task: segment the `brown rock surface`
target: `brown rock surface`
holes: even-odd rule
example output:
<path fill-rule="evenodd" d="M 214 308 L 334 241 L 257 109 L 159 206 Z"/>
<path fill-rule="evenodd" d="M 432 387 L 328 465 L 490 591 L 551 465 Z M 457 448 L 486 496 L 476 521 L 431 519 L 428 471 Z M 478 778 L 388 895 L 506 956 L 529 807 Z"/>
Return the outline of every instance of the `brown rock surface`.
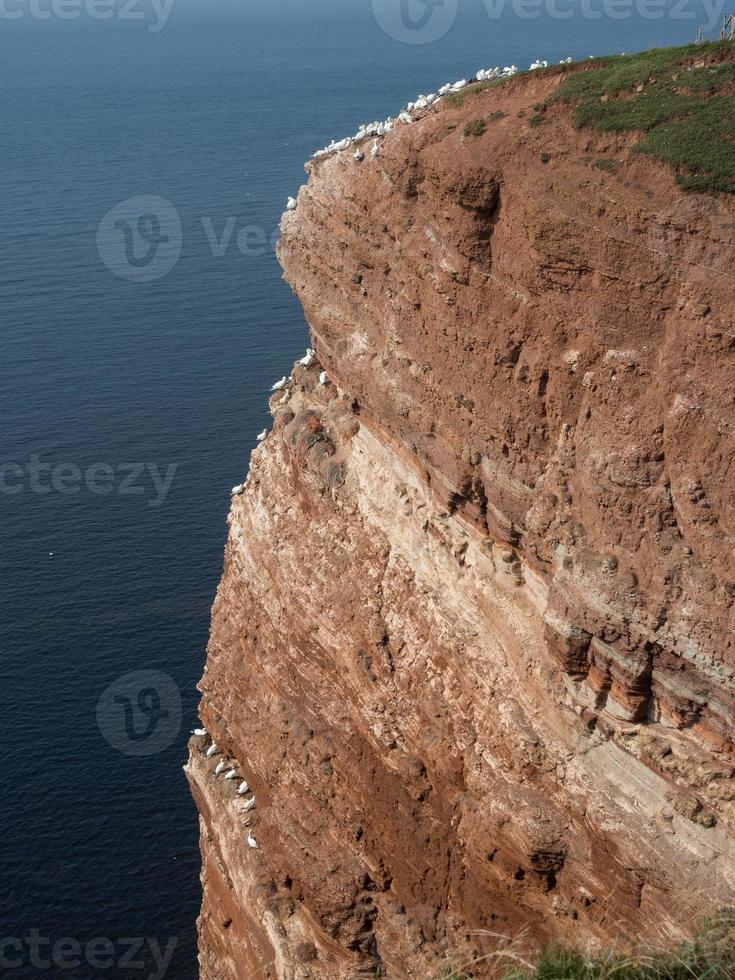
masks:
<path fill-rule="evenodd" d="M 469 96 L 461 106 L 441 105 L 385 139 L 379 158 L 358 163 L 348 151 L 313 165 L 297 209 L 284 217 L 279 258 L 305 309 L 320 364 L 296 369 L 289 391 L 273 397 L 274 433 L 253 454 L 245 494 L 235 498 L 202 691 L 202 719 L 256 793 L 256 808 L 242 814 L 236 780 L 223 782 L 195 738 L 187 771 L 201 815 L 204 902 L 199 926 L 202 978 L 311 978 L 436 977 L 452 952 L 481 954 L 524 931 L 532 943 L 554 938 L 605 943 L 672 942 L 690 933 L 700 915 L 732 902 L 735 883 L 733 732 L 735 552 L 735 324 L 732 198 L 681 194 L 668 170 L 628 153 L 628 139 L 577 132 L 566 109 L 550 107 L 546 126 L 529 126 L 530 109 L 559 83 L 547 75 Z M 488 118 L 483 136 L 463 136 L 467 122 Z M 615 174 L 591 166 L 611 156 L 625 161 Z M 258 848 L 246 844 L 250 817 Z"/>

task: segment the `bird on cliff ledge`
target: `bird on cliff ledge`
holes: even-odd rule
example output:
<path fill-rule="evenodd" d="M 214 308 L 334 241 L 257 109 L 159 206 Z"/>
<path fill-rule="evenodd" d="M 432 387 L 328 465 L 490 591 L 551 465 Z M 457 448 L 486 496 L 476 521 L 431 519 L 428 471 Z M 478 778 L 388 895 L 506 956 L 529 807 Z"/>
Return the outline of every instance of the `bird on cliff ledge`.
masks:
<path fill-rule="evenodd" d="M 232 769 L 231 771 L 224 775 L 224 779 L 229 780 L 240 777 L 236 769 Z"/>
<path fill-rule="evenodd" d="M 290 211 L 296 210 L 297 206 L 297 200 L 293 197 L 289 197 L 287 203 L 287 210 Z"/>
<path fill-rule="evenodd" d="M 284 390 L 287 386 L 289 381 L 288 377 L 284 376 L 281 380 L 277 382 L 272 386 L 270 390 L 274 392 Z"/>
<path fill-rule="evenodd" d="M 256 803 L 256 798 L 254 794 L 251 799 L 247 801 L 242 808 L 242 812 L 246 813 L 253 809 Z"/>
<path fill-rule="evenodd" d="M 193 730 L 192 729 L 192 734 L 199 737 L 204 736 L 208 734 L 205 728 L 198 728 Z"/>
<path fill-rule="evenodd" d="M 219 775 L 225 768 L 227 764 L 226 760 L 221 760 L 216 767 L 214 771 L 215 776 Z"/>
<path fill-rule="evenodd" d="M 328 376 L 326 371 L 322 371 L 319 377 L 319 381 L 320 385 L 325 385 L 328 381 Z"/>
<path fill-rule="evenodd" d="M 257 848 L 258 846 L 256 839 L 253 837 L 252 832 L 248 832 L 247 842 L 250 848 Z"/>
<path fill-rule="evenodd" d="M 257 441 L 260 443 L 266 440 L 268 435 L 268 431 L 269 430 L 265 429 L 260 433 L 259 433 L 257 437 Z"/>
<path fill-rule="evenodd" d="M 206 758 L 210 758 L 218 753 L 219 749 L 216 743 L 213 743 L 206 752 Z"/>
<path fill-rule="evenodd" d="M 248 792 L 249 788 L 247 781 L 243 781 L 240 785 L 238 789 L 238 795 L 243 795 Z"/>
<path fill-rule="evenodd" d="M 299 360 L 299 364 L 305 367 L 309 368 L 316 358 L 316 354 L 313 349 L 309 348 L 306 352 L 305 356 Z"/>

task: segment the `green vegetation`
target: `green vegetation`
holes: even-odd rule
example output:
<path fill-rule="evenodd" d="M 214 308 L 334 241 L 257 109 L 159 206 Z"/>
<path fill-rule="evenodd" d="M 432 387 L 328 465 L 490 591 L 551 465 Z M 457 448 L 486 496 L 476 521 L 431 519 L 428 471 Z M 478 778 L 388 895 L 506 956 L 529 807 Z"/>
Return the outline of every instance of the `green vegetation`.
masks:
<path fill-rule="evenodd" d="M 537 113 L 529 118 L 529 124 L 534 127 L 537 127 L 547 122 L 545 115 L 541 113 Z"/>
<path fill-rule="evenodd" d="M 487 129 L 487 125 L 485 119 L 477 119 L 467 124 L 464 129 L 464 136 L 467 137 L 471 136 L 478 137 L 483 135 Z"/>
<path fill-rule="evenodd" d="M 705 980 L 731 980 L 735 975 L 735 958 L 731 958 L 727 963 L 712 958 L 703 952 L 697 953 L 693 950 L 673 955 L 652 956 L 637 960 L 628 960 L 622 957 L 607 956 L 591 959 L 576 951 L 562 950 L 548 950 L 534 969 L 529 971 L 513 971 L 505 973 L 504 980 L 613 980 Z"/>
<path fill-rule="evenodd" d="M 493 977 L 497 980 L 735 980 L 735 909 L 727 909 L 705 923 L 697 939 L 668 952 L 654 951 L 627 957 L 614 953 L 589 955 L 579 950 L 556 946 L 548 947 L 534 967 L 522 965 L 526 959 L 514 946 L 494 954 L 473 965 L 466 963 L 448 966 L 442 975 L 442 980 L 469 980 L 473 977 Z"/>
<path fill-rule="evenodd" d="M 499 79 L 486 82 L 476 82 L 468 86 L 459 92 L 451 94 L 447 96 L 447 101 L 451 104 L 457 107 L 462 106 L 467 98 L 473 94 L 493 88 L 498 87 L 503 84 L 505 80 Z"/>
<path fill-rule="evenodd" d="M 631 56 L 613 57 L 594 62 L 588 70 L 577 70 L 564 80 L 556 99 L 576 105 L 576 125 L 607 132 L 640 131 L 644 134 L 634 149 L 667 163 L 675 169 L 679 184 L 689 190 L 714 190 L 735 193 L 735 43 L 719 42 L 710 45 L 648 51 Z"/>

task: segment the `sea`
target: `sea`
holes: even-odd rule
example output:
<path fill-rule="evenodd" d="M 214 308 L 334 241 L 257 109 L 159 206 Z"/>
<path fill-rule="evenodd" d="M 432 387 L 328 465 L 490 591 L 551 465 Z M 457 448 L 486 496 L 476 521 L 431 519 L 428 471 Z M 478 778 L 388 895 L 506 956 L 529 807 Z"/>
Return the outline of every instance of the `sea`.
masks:
<path fill-rule="evenodd" d="M 700 24 L 713 33 L 716 12 L 699 0 L 188 0 L 0 0 L 0 512 L 2 807 L 0 842 L 0 977 L 197 978 L 196 919 L 200 903 L 198 820 L 182 770 L 190 730 L 195 727 L 211 606 L 221 571 L 231 488 L 245 478 L 257 433 L 268 424 L 268 389 L 308 347 L 308 325 L 277 264 L 273 246 L 287 198 L 305 181 L 304 163 L 315 150 L 371 121 L 395 114 L 409 100 L 483 68 L 628 51 L 692 41 Z"/>

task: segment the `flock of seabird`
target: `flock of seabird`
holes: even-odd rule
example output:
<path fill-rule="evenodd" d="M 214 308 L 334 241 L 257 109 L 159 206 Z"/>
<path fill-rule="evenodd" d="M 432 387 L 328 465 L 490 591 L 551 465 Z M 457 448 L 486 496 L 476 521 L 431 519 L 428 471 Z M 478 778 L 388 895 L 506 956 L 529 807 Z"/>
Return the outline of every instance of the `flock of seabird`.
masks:
<path fill-rule="evenodd" d="M 372 160 L 380 156 L 380 140 L 400 124 L 409 125 L 433 106 L 441 102 L 445 97 L 456 94 L 474 83 L 508 79 L 520 73 L 516 65 L 502 67 L 498 66 L 480 70 L 470 79 L 463 79 L 443 85 L 437 92 L 418 96 L 416 100 L 407 104 L 396 117 L 390 117 L 383 121 L 375 121 L 361 125 L 354 136 L 332 141 L 329 145 L 314 153 L 312 159 L 318 160 L 347 149 L 368 139 L 374 139 L 370 152 Z M 536 60 L 529 66 L 531 71 L 550 67 L 547 60 Z M 365 152 L 358 146 L 354 153 L 354 159 L 358 162 L 365 160 Z M 297 210 L 298 202 L 296 198 L 289 197 L 287 204 L 287 211 Z M 570 57 L 562 60 L 559 64 L 570 64 L 574 60 Z"/>
<path fill-rule="evenodd" d="M 256 796 L 240 773 L 238 764 L 225 756 L 218 762 L 213 771 L 215 777 L 222 776 L 224 781 L 241 779 L 236 795 L 241 798 L 250 794 L 241 807 L 241 812 L 249 815 L 256 805 Z M 257 840 L 253 835 L 251 827 L 252 821 L 252 816 L 247 816 L 245 825 L 248 829 L 247 843 L 250 848 L 258 848 Z M 212 742 L 204 753 L 207 759 L 212 758 L 216 755 L 222 754 L 217 744 Z M 209 738 L 206 728 L 197 728 L 192 731 L 193 735 L 202 738 Z"/>
<path fill-rule="evenodd" d="M 496 67 L 479 70 L 473 78 L 444 84 L 437 92 L 418 96 L 416 100 L 407 104 L 396 117 L 390 117 L 383 122 L 377 121 L 362 125 L 354 136 L 333 142 L 313 155 L 313 159 L 318 159 L 343 151 L 356 144 L 360 144 L 369 139 L 374 140 L 370 149 L 371 160 L 380 156 L 380 140 L 398 125 L 409 125 L 446 97 L 458 93 L 474 83 L 508 79 L 518 74 L 519 70 L 516 64 L 502 68 Z M 274 393 L 287 390 L 293 376 L 284 376 L 273 384 L 270 390 Z M 308 368 L 316 361 L 316 352 L 310 347 L 297 363 Z M 529 71 L 548 68 L 550 64 L 545 60 L 536 60 L 530 66 Z M 291 196 L 287 200 L 286 211 L 295 211 L 299 205 L 297 199 Z M 244 494 L 245 484 L 240 484 L 232 488 L 232 497 Z M 359 163 L 365 159 L 365 152 L 358 146 L 353 155 Z M 257 435 L 258 444 L 266 441 L 269 431 L 265 429 Z M 322 371 L 319 376 L 319 385 L 324 386 L 329 380 L 326 372 Z M 563 65 L 572 63 L 573 58 L 569 57 L 559 63 Z"/>

